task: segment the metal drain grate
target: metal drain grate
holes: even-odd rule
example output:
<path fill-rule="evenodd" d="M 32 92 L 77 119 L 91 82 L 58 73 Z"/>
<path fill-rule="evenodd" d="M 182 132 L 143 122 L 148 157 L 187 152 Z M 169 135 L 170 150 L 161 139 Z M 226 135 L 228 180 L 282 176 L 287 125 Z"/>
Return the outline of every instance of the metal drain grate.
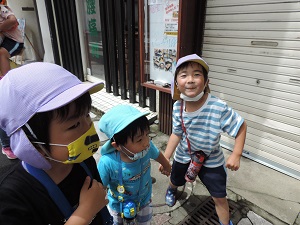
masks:
<path fill-rule="evenodd" d="M 200 205 L 189 215 L 182 221 L 178 224 L 181 225 L 220 225 L 219 220 L 215 210 L 215 205 L 211 197 L 209 197 Z M 238 209 L 236 204 L 233 202 L 229 200 L 229 208 L 230 214 L 232 214 Z"/>

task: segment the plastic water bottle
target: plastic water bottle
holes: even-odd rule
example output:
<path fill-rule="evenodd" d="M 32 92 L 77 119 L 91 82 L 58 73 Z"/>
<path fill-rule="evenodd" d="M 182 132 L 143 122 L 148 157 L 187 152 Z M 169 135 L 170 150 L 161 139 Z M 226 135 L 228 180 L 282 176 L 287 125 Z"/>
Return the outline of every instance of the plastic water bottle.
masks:
<path fill-rule="evenodd" d="M 194 182 L 202 166 L 205 159 L 205 154 L 203 153 L 201 154 L 200 152 L 196 152 L 192 155 L 191 160 L 191 161 L 188 168 L 186 173 L 185 178 L 187 182 Z"/>
<path fill-rule="evenodd" d="M 125 202 L 123 206 L 123 224 L 126 225 L 135 225 L 137 224 L 136 219 L 136 215 L 137 211 L 135 203 L 131 201 L 127 202 Z"/>

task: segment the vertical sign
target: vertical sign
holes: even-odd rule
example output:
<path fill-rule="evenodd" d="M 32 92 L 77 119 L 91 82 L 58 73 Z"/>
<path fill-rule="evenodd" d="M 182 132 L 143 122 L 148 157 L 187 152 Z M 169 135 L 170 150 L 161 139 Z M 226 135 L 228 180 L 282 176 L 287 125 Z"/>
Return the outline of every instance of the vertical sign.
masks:
<path fill-rule="evenodd" d="M 100 24 L 100 21 L 97 21 L 97 15 L 96 4 L 96 0 L 86 0 L 86 10 L 87 22 L 87 26 L 89 34 L 90 39 L 96 38 L 99 35 L 100 27 L 97 25 Z M 99 44 L 92 42 L 89 43 L 90 50 L 90 54 L 95 58 L 100 58 Z M 99 19 L 99 14 L 98 17 Z"/>

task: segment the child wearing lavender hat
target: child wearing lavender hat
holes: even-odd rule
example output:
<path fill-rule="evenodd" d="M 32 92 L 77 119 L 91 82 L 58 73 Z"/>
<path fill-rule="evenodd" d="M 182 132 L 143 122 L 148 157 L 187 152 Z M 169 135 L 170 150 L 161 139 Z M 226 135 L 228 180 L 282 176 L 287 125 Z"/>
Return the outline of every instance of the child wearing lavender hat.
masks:
<path fill-rule="evenodd" d="M 70 224 L 74 225 L 103 224 L 110 224 L 111 218 L 106 207 L 107 202 L 106 192 L 102 185 L 93 155 L 99 148 L 99 138 L 89 115 L 91 107 L 91 94 L 103 89 L 103 83 L 82 83 L 77 77 L 60 66 L 50 63 L 37 62 L 25 65 L 9 71 L 0 83 L 0 126 L 10 138 L 12 148 L 14 153 L 20 160 L 18 164 L 5 174 L 0 177 L 0 223 L 8 225 L 19 224 L 27 225 Z"/>

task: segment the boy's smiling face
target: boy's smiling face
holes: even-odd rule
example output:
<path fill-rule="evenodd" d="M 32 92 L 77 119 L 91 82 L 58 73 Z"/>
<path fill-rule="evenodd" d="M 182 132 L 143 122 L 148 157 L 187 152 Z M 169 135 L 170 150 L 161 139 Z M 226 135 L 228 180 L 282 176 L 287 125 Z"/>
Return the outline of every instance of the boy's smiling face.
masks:
<path fill-rule="evenodd" d="M 187 66 L 182 68 L 177 75 L 176 79 L 178 90 L 185 95 L 189 97 L 194 97 L 201 93 L 204 90 L 205 86 L 205 77 L 203 71 L 203 67 L 199 64 L 194 62 L 190 62 Z"/>
<path fill-rule="evenodd" d="M 88 131 L 91 126 L 92 122 L 88 112 L 84 115 L 79 116 L 75 116 L 75 103 L 70 103 L 70 109 L 68 114 L 67 119 L 63 120 L 58 117 L 54 117 L 54 119 L 50 122 L 49 127 L 49 143 L 68 145 L 70 143 L 74 141 L 84 134 L 84 133 Z M 55 159 L 60 161 L 64 161 L 68 159 L 69 155 L 68 148 L 65 146 L 55 146 L 51 145 L 50 148 L 50 153 L 51 157 Z"/>

